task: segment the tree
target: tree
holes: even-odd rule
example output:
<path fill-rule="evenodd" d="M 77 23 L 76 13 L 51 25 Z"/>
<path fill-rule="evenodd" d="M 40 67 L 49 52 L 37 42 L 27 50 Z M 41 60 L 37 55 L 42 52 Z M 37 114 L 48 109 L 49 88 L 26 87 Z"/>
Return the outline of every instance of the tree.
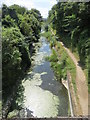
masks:
<path fill-rule="evenodd" d="M 62 36 L 62 40 L 66 46 L 72 49 L 72 53 L 73 51 L 77 51 L 77 53 L 79 53 L 80 62 L 84 69 L 88 69 L 88 74 L 90 70 L 89 69 L 88 63 L 90 55 L 89 50 L 90 52 L 90 32 L 89 34 L 90 28 L 90 23 L 89 25 L 90 17 L 90 2 L 65 2 L 61 3 L 60 0 L 57 0 L 57 4 L 53 6 L 51 10 L 49 11 L 49 15 L 48 19 L 49 23 L 49 26 L 55 30 L 56 30 L 56 35 L 61 38 Z"/>
<path fill-rule="evenodd" d="M 3 5 L 2 8 L 2 14 L 3 12 L 2 19 L 2 63 L 3 67 L 2 71 L 3 89 L 3 104 L 7 99 L 8 95 L 10 95 L 14 86 L 15 86 L 18 80 L 30 66 L 31 64 L 31 56 L 30 52 L 33 42 L 37 42 L 40 36 L 39 34 L 41 29 L 41 16 L 39 11 L 37 10 L 33 10 L 33 12 L 31 12 L 25 8 L 18 5 L 13 5 L 8 7 L 5 5 Z"/>

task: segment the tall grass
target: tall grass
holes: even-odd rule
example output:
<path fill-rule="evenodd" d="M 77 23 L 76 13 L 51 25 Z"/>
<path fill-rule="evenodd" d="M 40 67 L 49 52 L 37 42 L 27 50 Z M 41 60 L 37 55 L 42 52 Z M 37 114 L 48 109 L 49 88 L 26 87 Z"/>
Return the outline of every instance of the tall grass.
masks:
<path fill-rule="evenodd" d="M 74 63 L 67 53 L 66 51 L 60 43 L 61 42 L 57 42 L 57 46 L 56 45 L 57 53 L 60 54 L 60 59 L 58 60 L 63 61 L 65 61 L 66 64 L 64 66 L 65 68 L 63 69 L 66 69 L 67 72 L 67 70 L 70 71 L 72 79 L 72 81 L 75 92 L 75 94 L 77 90 L 76 85 L 76 80 L 75 82 L 76 76 L 76 67 Z M 58 46 L 59 46 L 58 50 L 57 47 Z"/>

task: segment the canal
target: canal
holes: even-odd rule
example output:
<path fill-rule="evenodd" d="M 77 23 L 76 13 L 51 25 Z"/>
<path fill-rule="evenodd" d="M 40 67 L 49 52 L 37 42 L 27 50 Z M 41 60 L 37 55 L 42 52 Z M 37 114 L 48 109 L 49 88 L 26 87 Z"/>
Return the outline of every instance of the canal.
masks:
<path fill-rule="evenodd" d="M 42 43 L 40 48 L 39 48 L 37 53 L 31 58 L 34 60 L 34 64 L 32 68 L 32 71 L 28 72 L 24 79 L 23 78 L 22 84 L 24 88 L 24 98 L 23 105 L 25 115 L 23 116 L 23 114 L 21 111 L 23 111 L 23 110 L 20 111 L 20 117 L 38 117 L 38 118 L 43 117 L 47 117 L 47 118 L 51 117 L 68 116 L 68 109 L 69 105 L 68 98 L 68 93 L 65 87 L 55 78 L 54 73 L 51 67 L 50 66 L 50 62 L 46 61 L 45 58 L 45 57 L 50 55 L 51 54 L 51 50 L 47 41 L 45 37 L 41 37 L 40 39 L 41 43 Z"/>

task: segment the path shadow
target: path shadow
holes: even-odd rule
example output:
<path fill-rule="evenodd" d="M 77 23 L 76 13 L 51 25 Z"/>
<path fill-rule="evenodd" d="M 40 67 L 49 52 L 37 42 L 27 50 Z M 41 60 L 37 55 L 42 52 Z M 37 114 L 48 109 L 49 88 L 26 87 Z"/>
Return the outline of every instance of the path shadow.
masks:
<path fill-rule="evenodd" d="M 83 70 L 86 68 L 84 67 L 86 66 L 82 65 L 81 61 L 78 61 L 78 67 L 79 65 L 82 69 Z"/>

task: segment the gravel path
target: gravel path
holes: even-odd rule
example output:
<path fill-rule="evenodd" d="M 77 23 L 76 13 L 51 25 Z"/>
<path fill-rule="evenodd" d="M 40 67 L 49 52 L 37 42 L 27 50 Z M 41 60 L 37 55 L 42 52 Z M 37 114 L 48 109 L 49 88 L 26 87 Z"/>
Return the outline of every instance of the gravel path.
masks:
<path fill-rule="evenodd" d="M 87 116 L 88 114 L 88 88 L 86 80 L 86 78 L 82 69 L 79 65 L 79 64 L 77 60 L 71 51 L 67 48 L 66 48 L 62 42 L 60 42 L 63 46 L 67 52 L 68 54 L 71 58 L 75 64 L 76 66 L 76 81 L 77 93 L 79 100 L 79 101 L 82 111 L 83 116 Z"/>

